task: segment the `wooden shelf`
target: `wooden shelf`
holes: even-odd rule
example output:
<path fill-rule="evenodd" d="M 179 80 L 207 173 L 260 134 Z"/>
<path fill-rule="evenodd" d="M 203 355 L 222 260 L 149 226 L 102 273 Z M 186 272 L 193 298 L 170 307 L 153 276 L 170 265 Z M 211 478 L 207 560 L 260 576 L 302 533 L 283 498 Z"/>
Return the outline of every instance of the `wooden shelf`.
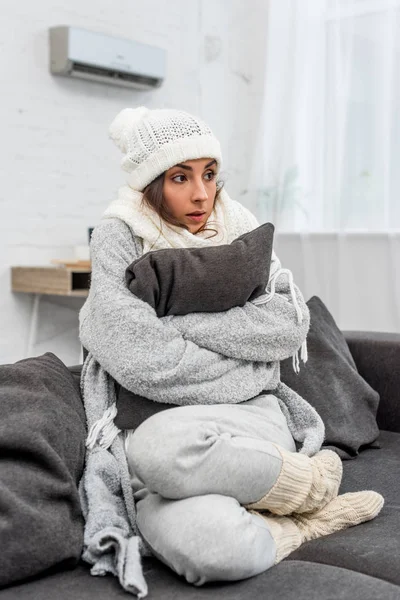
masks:
<path fill-rule="evenodd" d="M 11 268 L 11 288 L 13 292 L 36 294 L 57 295 L 79 297 L 86 297 L 89 291 L 91 270 L 87 268 L 71 267 L 28 267 L 16 266 Z"/>

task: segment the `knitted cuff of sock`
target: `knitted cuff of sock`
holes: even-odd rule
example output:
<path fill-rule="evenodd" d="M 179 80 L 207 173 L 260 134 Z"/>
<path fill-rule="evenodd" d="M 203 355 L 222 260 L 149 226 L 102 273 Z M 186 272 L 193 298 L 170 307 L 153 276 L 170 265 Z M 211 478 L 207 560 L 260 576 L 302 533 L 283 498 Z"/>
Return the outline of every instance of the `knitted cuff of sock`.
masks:
<path fill-rule="evenodd" d="M 330 450 L 322 450 L 311 458 L 312 474 L 312 484 L 309 493 L 304 502 L 296 511 L 299 513 L 309 512 L 321 508 L 338 495 L 343 470 L 341 458 L 334 452 Z"/>
<path fill-rule="evenodd" d="M 303 503 L 310 492 L 312 481 L 312 467 L 310 458 L 302 454 L 289 452 L 277 445 L 275 445 L 282 457 L 282 465 L 280 473 L 276 482 L 266 495 L 256 502 L 248 505 L 248 508 L 257 509 L 265 509 L 277 515 L 287 515 L 295 512 Z"/>

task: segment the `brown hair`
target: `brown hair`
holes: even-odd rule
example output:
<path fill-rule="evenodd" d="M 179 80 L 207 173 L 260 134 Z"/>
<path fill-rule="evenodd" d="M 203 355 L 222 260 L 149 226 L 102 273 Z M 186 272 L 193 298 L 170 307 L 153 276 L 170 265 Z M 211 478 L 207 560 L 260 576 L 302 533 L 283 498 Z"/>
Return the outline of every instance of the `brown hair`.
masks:
<path fill-rule="evenodd" d="M 149 184 L 146 187 L 143 191 L 143 197 L 142 201 L 144 202 L 158 214 L 162 220 L 175 226 L 190 230 L 186 225 L 181 223 L 168 211 L 163 194 L 163 188 L 165 176 L 165 172 L 164 172 Z M 218 199 L 223 186 L 223 181 L 217 181 L 217 189 L 214 201 L 214 206 Z M 211 237 L 217 236 L 217 230 L 207 227 L 204 223 L 197 233 L 201 231 L 210 231 L 214 232 Z"/>

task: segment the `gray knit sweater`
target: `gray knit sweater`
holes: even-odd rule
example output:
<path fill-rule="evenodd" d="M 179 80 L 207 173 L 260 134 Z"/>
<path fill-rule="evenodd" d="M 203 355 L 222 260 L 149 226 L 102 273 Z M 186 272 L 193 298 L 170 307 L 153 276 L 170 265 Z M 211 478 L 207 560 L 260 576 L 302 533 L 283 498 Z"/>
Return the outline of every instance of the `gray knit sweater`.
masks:
<path fill-rule="evenodd" d="M 80 313 L 80 336 L 82 345 L 90 351 L 83 368 L 82 389 L 88 424 L 91 428 L 115 401 L 113 379 L 129 390 L 153 400 L 181 405 L 194 404 L 238 403 L 252 398 L 264 390 L 274 390 L 294 438 L 303 444 L 301 451 L 310 455 L 318 451 L 323 441 L 324 429 L 321 419 L 308 403 L 280 381 L 279 361 L 295 354 L 306 338 L 309 326 L 309 312 L 300 291 L 294 287 L 301 320 L 293 304 L 287 279 L 284 275 L 276 281 L 276 293 L 268 303 L 258 306 L 251 303 L 220 313 L 200 313 L 158 319 L 153 308 L 131 294 L 125 283 L 125 268 L 142 254 L 142 243 L 120 219 L 107 219 L 94 230 L 91 243 L 92 261 L 92 278 L 89 296 Z M 88 451 L 85 470 L 80 487 L 82 502 L 86 521 L 84 559 L 93 565 L 92 574 L 112 573 L 118 576 L 123 587 L 142 598 L 148 592 L 140 567 L 140 556 L 145 550 L 142 542 L 135 534 L 135 514 L 123 444 L 122 436 L 117 436 L 109 448 L 98 445 Z M 271 273 L 281 266 L 274 264 Z"/>

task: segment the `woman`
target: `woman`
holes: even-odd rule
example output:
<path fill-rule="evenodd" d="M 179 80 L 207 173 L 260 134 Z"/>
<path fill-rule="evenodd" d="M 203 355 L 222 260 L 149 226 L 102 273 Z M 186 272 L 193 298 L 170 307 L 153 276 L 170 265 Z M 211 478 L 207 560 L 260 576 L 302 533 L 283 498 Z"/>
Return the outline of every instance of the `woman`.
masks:
<path fill-rule="evenodd" d="M 279 381 L 279 361 L 292 356 L 297 370 L 299 348 L 306 361 L 305 341 L 309 325 L 309 312 L 300 292 L 274 254 L 271 264 L 269 295 L 264 303 L 251 303 L 219 313 L 158 318 L 151 307 L 131 294 L 124 281 L 127 265 L 147 252 L 165 248 L 204 247 L 229 243 L 259 225 L 247 209 L 231 199 L 218 182 L 221 159 L 220 145 L 206 124 L 185 112 L 164 109 L 153 111 L 143 107 L 121 111 L 109 132 L 123 153 L 122 167 L 127 173 L 128 185 L 121 189 L 92 235 L 92 281 L 90 294 L 80 316 L 80 336 L 89 353 L 83 369 L 82 387 L 90 429 L 86 470 L 80 486 L 86 519 L 84 558 L 94 565 L 92 573 L 117 573 L 124 588 L 143 597 L 148 592 L 139 567 L 139 555 L 149 551 L 196 586 L 209 581 L 244 579 L 268 569 L 306 541 L 375 518 L 384 503 L 380 494 L 369 491 L 338 496 L 342 472 L 341 461 L 333 451 L 320 451 L 324 430 L 320 418 L 305 401 Z M 128 434 L 118 433 L 112 422 L 115 412 L 115 383 L 154 401 L 180 405 L 152 416 Z M 303 443 L 300 452 L 296 452 L 295 440 Z"/>

